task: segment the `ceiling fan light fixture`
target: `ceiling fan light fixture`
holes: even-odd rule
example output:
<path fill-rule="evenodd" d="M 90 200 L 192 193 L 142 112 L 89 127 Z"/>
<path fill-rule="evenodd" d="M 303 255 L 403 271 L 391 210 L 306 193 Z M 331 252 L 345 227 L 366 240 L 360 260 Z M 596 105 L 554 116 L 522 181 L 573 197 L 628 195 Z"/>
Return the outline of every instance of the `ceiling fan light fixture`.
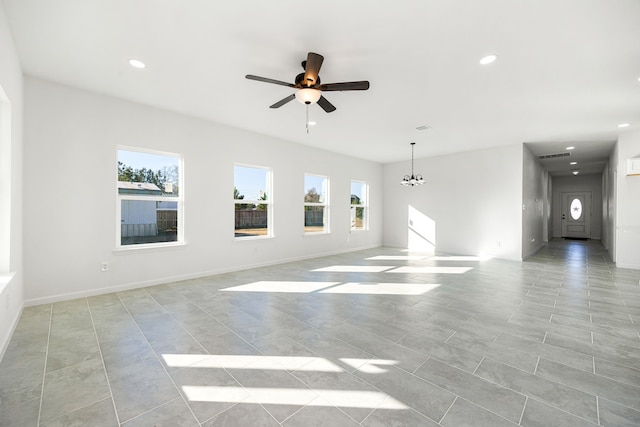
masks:
<path fill-rule="evenodd" d="M 336 107 L 320 93 L 327 91 L 357 91 L 368 90 L 370 86 L 369 81 L 362 81 L 340 82 L 325 84 L 321 84 L 319 72 L 324 59 L 323 56 L 313 52 L 308 52 L 307 59 L 301 63 L 304 72 L 296 76 L 293 83 L 288 83 L 284 81 L 272 79 L 249 74 L 245 76 L 247 79 L 289 87 L 298 90 L 286 97 L 270 106 L 270 108 L 279 108 L 296 98 L 299 102 L 308 106 L 315 103 L 327 113 L 335 111 Z"/>
<path fill-rule="evenodd" d="M 298 90 L 295 94 L 296 99 L 301 103 L 309 105 L 316 103 L 320 99 L 321 95 L 321 91 L 316 89 L 308 88 L 303 88 Z"/>

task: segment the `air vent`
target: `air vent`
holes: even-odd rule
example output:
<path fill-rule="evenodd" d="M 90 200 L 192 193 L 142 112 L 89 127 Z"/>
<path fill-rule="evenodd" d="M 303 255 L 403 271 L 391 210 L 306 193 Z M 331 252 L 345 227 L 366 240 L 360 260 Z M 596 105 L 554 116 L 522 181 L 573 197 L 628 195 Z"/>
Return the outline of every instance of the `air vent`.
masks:
<path fill-rule="evenodd" d="M 545 155 L 541 155 L 540 154 L 539 159 L 547 159 L 564 157 L 571 156 L 571 153 L 569 152 L 563 152 L 565 153 L 549 154 Z"/>

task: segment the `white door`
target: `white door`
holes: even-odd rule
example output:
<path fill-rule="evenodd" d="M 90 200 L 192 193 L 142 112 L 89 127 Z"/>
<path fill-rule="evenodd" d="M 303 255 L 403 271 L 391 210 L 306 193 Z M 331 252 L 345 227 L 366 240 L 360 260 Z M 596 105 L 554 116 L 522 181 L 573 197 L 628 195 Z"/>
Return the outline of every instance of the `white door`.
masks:
<path fill-rule="evenodd" d="M 591 192 L 572 192 L 570 193 L 562 193 L 562 237 L 577 238 L 590 238 L 591 234 L 590 226 L 591 216 Z"/>

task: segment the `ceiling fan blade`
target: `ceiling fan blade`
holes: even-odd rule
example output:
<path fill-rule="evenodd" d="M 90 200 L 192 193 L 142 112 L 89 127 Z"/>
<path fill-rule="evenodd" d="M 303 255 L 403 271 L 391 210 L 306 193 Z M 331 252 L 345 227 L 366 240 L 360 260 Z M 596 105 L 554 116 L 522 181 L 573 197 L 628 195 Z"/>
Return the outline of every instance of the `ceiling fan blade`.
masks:
<path fill-rule="evenodd" d="M 246 75 L 246 78 L 252 80 L 269 83 L 285 86 L 292 88 L 296 86 L 293 84 L 277 80 L 258 76 L 252 75 Z"/>
<path fill-rule="evenodd" d="M 270 106 L 270 108 L 278 108 L 284 105 L 289 102 L 295 98 L 295 94 L 292 94 L 288 96 Z"/>
<path fill-rule="evenodd" d="M 321 96 L 317 102 L 317 103 L 324 111 L 328 113 L 332 112 L 336 110 L 336 107 L 331 103 L 323 96 Z"/>
<path fill-rule="evenodd" d="M 368 81 L 357 81 L 353 82 L 345 82 L 337 83 L 321 84 L 318 89 L 322 91 L 340 91 L 361 90 L 365 90 L 369 89 L 370 85 Z"/>
<path fill-rule="evenodd" d="M 318 76 L 324 57 L 316 53 L 309 52 L 307 58 L 305 68 L 305 73 L 304 80 L 303 84 L 310 87 L 314 87 L 318 80 Z"/>

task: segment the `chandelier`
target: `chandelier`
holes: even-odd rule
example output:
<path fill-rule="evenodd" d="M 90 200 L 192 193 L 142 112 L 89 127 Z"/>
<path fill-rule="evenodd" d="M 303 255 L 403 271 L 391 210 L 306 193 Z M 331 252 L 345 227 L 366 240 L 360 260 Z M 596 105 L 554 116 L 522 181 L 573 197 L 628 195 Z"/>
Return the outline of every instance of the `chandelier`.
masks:
<path fill-rule="evenodd" d="M 412 155 L 411 162 L 411 175 L 405 175 L 401 182 L 402 186 L 411 186 L 411 187 L 424 184 L 426 182 L 420 174 L 414 175 L 414 148 L 415 142 L 411 142 L 411 151 Z"/>

